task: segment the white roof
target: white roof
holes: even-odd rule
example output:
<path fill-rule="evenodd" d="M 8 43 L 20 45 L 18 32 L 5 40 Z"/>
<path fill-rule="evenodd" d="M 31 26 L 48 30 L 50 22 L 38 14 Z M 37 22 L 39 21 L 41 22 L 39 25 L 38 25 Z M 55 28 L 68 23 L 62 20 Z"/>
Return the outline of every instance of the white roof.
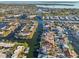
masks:
<path fill-rule="evenodd" d="M 21 51 L 23 50 L 24 46 L 18 46 L 16 50 L 15 49 L 13 56 L 12 54 L 12 58 L 17 58 Z"/>
<path fill-rule="evenodd" d="M 66 44 L 65 43 L 63 48 L 68 48 L 70 47 Z"/>
<path fill-rule="evenodd" d="M 0 42 L 0 46 L 7 47 L 12 47 L 16 44 L 6 43 Z"/>
<path fill-rule="evenodd" d="M 6 54 L 5 54 L 1 52 L 0 53 L 0 58 L 6 58 Z"/>
<path fill-rule="evenodd" d="M 3 32 L 0 32 L 0 34 L 3 34 Z"/>

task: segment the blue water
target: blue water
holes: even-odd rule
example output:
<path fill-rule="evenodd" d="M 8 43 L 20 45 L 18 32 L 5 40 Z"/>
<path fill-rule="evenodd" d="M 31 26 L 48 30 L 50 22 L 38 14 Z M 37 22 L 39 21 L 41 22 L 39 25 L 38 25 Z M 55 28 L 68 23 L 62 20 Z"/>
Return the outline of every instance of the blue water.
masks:
<path fill-rule="evenodd" d="M 38 23 L 38 31 L 36 31 L 40 34 L 38 36 L 38 40 L 39 42 L 41 38 L 40 35 L 42 35 L 43 29 L 43 23 L 44 23 L 41 16 L 36 16 Z"/>
<path fill-rule="evenodd" d="M 77 3 L 60 3 L 61 4 L 70 4 L 74 6 L 72 6 L 60 5 L 48 5 L 50 4 L 46 5 L 37 5 L 37 7 L 41 7 L 48 8 L 74 8 L 79 9 L 79 2 L 75 2 Z M 52 4 L 53 4 L 53 3 L 52 2 Z M 56 3 L 55 2 L 55 4 L 56 4 Z M 59 4 L 59 3 L 58 3 L 58 4 Z"/>
<path fill-rule="evenodd" d="M 38 28 L 37 32 L 38 34 L 36 40 L 37 43 L 36 46 L 39 46 L 35 49 L 34 53 L 34 57 L 37 57 L 38 55 L 37 49 L 41 48 L 40 47 L 40 44 L 41 36 L 43 32 L 43 21 L 41 16 L 36 16 L 38 23 Z"/>
<path fill-rule="evenodd" d="M 0 23 L 0 28 L 1 28 L 7 25 L 6 23 Z"/>
<path fill-rule="evenodd" d="M 68 32 L 68 37 L 69 41 L 72 41 L 72 45 L 73 45 L 77 52 L 78 54 L 79 52 L 79 40 L 76 39 L 72 33 L 73 32 L 69 29 L 64 30 L 67 32 Z"/>

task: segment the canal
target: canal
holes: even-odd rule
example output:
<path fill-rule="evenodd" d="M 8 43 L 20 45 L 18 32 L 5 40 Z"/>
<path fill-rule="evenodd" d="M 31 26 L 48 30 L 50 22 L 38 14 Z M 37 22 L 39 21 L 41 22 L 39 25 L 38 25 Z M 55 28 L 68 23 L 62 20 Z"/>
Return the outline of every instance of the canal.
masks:
<path fill-rule="evenodd" d="M 30 48 L 28 56 L 28 58 L 37 58 L 38 54 L 37 49 L 41 48 L 40 47 L 40 41 L 43 30 L 43 21 L 41 16 L 36 16 L 36 20 L 38 21 L 38 27 L 36 32 L 33 38 L 32 40 L 31 38 L 31 41 L 29 43 Z"/>
<path fill-rule="evenodd" d="M 74 49 L 79 56 L 79 42 L 74 36 L 72 33 L 72 30 L 70 29 L 66 29 L 67 33 L 68 31 L 68 36 L 69 42 L 70 40 L 72 44 L 74 48 Z"/>

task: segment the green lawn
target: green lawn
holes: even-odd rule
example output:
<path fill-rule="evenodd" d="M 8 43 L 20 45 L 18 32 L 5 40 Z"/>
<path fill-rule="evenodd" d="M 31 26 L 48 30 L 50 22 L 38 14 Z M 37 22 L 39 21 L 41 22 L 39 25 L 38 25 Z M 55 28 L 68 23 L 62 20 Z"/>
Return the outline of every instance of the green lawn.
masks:
<path fill-rule="evenodd" d="M 74 50 L 74 47 L 70 44 L 72 43 L 68 43 L 69 48 L 70 50 Z"/>
<path fill-rule="evenodd" d="M 17 46 L 23 46 L 28 47 L 28 45 L 25 41 L 24 43 L 16 43 Z"/>

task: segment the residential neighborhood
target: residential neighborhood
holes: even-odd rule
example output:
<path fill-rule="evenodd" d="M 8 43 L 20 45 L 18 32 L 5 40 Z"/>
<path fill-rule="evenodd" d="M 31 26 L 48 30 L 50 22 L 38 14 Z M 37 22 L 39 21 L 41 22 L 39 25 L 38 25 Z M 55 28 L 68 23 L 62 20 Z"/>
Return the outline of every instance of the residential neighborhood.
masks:
<path fill-rule="evenodd" d="M 22 2 L 17 1 L 11 2 L 10 1 L 6 2 L 5 1 L 3 2 L 0 1 L 0 58 L 79 58 L 79 6 L 79 2 L 49 2 L 39 1 L 35 2 L 31 1 L 25 2 L 22 1 Z"/>

